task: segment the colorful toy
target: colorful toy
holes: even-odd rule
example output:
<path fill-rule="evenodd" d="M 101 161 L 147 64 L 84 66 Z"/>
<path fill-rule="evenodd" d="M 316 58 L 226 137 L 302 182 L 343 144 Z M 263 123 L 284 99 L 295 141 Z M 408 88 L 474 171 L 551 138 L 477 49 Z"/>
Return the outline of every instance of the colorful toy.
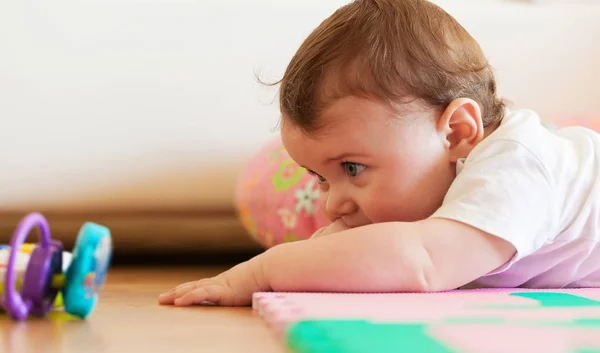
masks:
<path fill-rule="evenodd" d="M 84 319 L 92 312 L 105 281 L 112 254 L 112 240 L 109 228 L 93 223 L 85 223 L 81 228 L 72 254 L 64 251 L 63 245 L 60 241 L 51 239 L 50 228 L 44 216 L 39 213 L 32 213 L 23 218 L 12 237 L 10 245 L 0 249 L 0 254 L 8 254 L 8 260 L 0 263 L 0 268 L 4 267 L 4 281 L 2 297 L 2 307 L 14 320 L 24 320 L 28 315 L 43 316 L 53 308 L 63 304 L 66 312 Z M 36 226 L 40 232 L 39 244 L 23 244 L 27 236 Z M 56 300 L 60 293 L 62 300 Z M 16 290 L 20 286 L 20 292 Z"/>
<path fill-rule="evenodd" d="M 330 223 L 320 210 L 319 201 L 319 188 L 316 177 L 311 175 L 292 160 L 278 137 L 261 149 L 248 163 L 239 176 L 235 196 L 235 201 L 239 216 L 244 227 L 254 240 L 266 248 L 286 242 L 307 239 L 318 229 Z"/>
<path fill-rule="evenodd" d="M 24 243 L 17 253 L 15 261 L 16 285 L 17 290 L 20 290 L 23 281 L 22 280 L 27 268 L 29 262 L 31 258 L 31 254 L 37 245 L 33 243 Z M 9 245 L 0 245 L 0 280 L 0 297 L 5 292 L 4 285 L 4 281 L 6 274 L 6 270 L 9 258 L 12 250 Z M 65 273 L 72 260 L 72 253 L 67 251 L 63 251 L 62 267 Z M 62 295 L 59 291 L 54 304 L 54 307 L 63 307 Z"/>

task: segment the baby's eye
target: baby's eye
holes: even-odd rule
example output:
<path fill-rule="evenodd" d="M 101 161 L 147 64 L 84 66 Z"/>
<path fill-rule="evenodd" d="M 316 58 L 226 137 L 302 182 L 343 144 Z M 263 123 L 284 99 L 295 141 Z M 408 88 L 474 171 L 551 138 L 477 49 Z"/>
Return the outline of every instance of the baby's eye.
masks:
<path fill-rule="evenodd" d="M 309 174 L 317 177 L 318 178 L 318 182 L 321 183 L 327 182 L 325 181 L 327 180 L 318 174 L 314 172 L 309 170 L 308 172 Z"/>
<path fill-rule="evenodd" d="M 351 177 L 355 177 L 359 175 L 360 173 L 366 169 L 366 166 L 361 164 L 350 162 L 345 162 L 341 164 L 345 169 L 346 173 Z"/>

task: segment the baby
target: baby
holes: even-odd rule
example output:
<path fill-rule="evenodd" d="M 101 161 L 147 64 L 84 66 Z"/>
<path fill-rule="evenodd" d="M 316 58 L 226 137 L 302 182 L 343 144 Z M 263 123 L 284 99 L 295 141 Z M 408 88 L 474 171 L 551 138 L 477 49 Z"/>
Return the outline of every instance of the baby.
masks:
<path fill-rule="evenodd" d="M 551 288 L 600 286 L 600 136 L 591 130 L 575 127 L 553 132 L 543 127 L 536 113 L 526 110 L 509 110 L 497 96 L 494 75 L 477 42 L 452 17 L 437 6 L 425 0 L 356 0 L 338 10 L 310 34 L 293 57 L 280 83 L 281 131 L 283 143 L 292 158 L 319 179 L 322 208 L 332 223 L 309 240 L 279 245 L 217 276 L 179 285 L 160 296 L 159 303 L 184 306 L 206 302 L 229 306 L 249 305 L 254 291 L 399 292 L 428 292 L 470 287 L 510 287 Z"/>

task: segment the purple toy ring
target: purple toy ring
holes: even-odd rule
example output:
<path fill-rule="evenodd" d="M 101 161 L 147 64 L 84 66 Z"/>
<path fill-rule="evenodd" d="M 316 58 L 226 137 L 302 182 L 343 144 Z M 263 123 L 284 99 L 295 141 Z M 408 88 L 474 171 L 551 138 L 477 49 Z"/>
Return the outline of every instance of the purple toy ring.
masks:
<path fill-rule="evenodd" d="M 6 270 L 5 283 L 5 292 L 3 300 L 3 307 L 14 319 L 19 320 L 26 318 L 30 311 L 37 315 L 43 314 L 49 310 L 58 291 L 48 287 L 54 272 L 60 271 L 62 266 L 62 243 L 51 240 L 50 229 L 48 222 L 40 213 L 32 213 L 23 218 L 14 233 L 10 243 L 11 249 Z M 29 234 L 36 226 L 40 231 L 40 242 L 32 254 L 23 282 L 22 295 L 16 291 L 16 282 L 15 263 L 17 254 Z"/>

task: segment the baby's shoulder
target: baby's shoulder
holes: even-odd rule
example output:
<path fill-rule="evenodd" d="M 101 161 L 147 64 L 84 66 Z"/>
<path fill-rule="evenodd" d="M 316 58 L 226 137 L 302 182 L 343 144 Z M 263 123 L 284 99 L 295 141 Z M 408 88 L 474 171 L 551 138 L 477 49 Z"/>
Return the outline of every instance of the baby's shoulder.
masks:
<path fill-rule="evenodd" d="M 482 160 L 488 160 L 495 156 L 502 156 L 496 161 L 505 163 L 509 163 L 517 159 L 524 159 L 540 165 L 549 170 L 554 170 L 558 168 L 578 168 L 575 162 L 586 156 L 598 156 L 600 149 L 600 135 L 593 131 L 580 127 L 572 127 L 555 131 L 545 125 L 539 115 L 535 111 L 522 109 L 524 110 L 507 111 L 503 120 L 497 129 L 475 147 L 466 160 L 467 163 L 475 163 Z"/>
<path fill-rule="evenodd" d="M 517 110 L 506 114 L 504 119 L 498 128 L 478 145 L 473 150 L 457 169 L 464 174 L 478 174 L 491 178 L 505 178 L 512 183 L 520 180 L 532 184 L 539 181 L 555 191 L 559 200 L 580 196 L 584 198 L 590 197 L 590 190 L 596 190 L 595 196 L 600 197 L 600 134 L 592 130 L 576 126 L 555 130 L 546 127 L 535 112 L 528 110 Z"/>
<path fill-rule="evenodd" d="M 526 160 L 536 163 L 544 164 L 544 160 L 548 150 L 548 146 L 555 144 L 554 138 L 549 130 L 543 125 L 539 116 L 536 112 L 529 110 L 507 111 L 504 118 L 496 130 L 479 143 L 470 153 L 464 161 L 464 165 L 475 164 L 480 164 L 480 162 L 503 164 L 517 161 L 522 162 Z"/>

